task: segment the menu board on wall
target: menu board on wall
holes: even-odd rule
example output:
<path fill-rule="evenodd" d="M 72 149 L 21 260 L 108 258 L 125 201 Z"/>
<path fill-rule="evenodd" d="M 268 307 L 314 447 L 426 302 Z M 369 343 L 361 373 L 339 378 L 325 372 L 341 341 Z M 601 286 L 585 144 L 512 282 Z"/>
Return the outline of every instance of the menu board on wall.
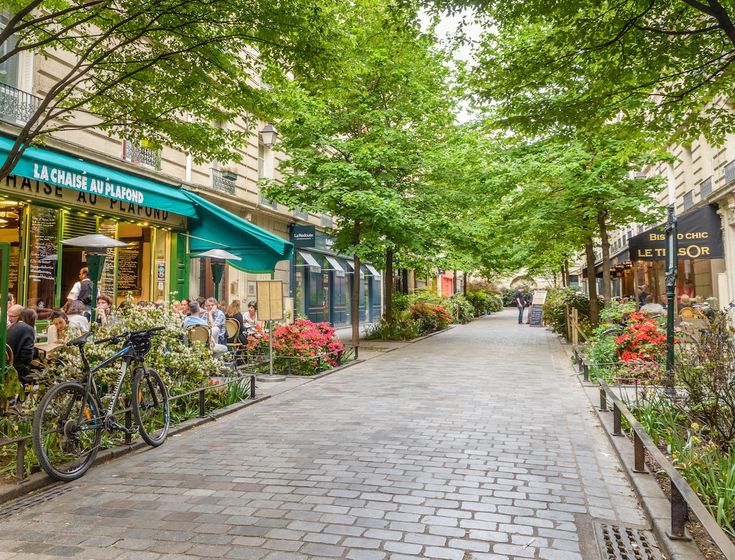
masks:
<path fill-rule="evenodd" d="M 127 247 L 118 249 L 118 274 L 117 279 L 118 293 L 133 292 L 133 295 L 141 295 L 141 273 L 143 242 L 142 238 L 135 238 L 133 239 L 122 239 L 120 240 L 127 243 Z"/>
<path fill-rule="evenodd" d="M 18 282 L 20 270 L 19 271 L 20 255 L 20 251 L 19 244 L 15 243 L 11 244 L 9 256 L 9 269 L 8 290 L 17 300 L 19 295 L 18 292 Z"/>
<path fill-rule="evenodd" d="M 56 210 L 47 208 L 36 207 L 30 225 L 30 244 L 29 277 L 30 282 L 54 281 L 56 277 L 57 251 L 58 214 Z"/>
<path fill-rule="evenodd" d="M 108 248 L 106 252 L 106 256 L 101 277 L 98 288 L 98 293 L 110 296 L 114 295 L 115 277 L 115 248 Z M 100 221 L 99 232 L 100 233 L 114 239 L 117 239 L 117 222 L 112 222 Z"/>

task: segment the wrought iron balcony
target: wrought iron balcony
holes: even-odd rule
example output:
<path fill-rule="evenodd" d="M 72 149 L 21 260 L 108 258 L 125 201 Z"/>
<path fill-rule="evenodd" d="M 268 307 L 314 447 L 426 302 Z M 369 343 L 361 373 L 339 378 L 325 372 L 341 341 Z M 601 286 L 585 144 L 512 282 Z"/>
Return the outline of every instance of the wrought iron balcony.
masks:
<path fill-rule="evenodd" d="M 278 205 L 276 201 L 271 200 L 266 197 L 262 191 L 259 194 L 259 201 L 260 205 L 274 209 L 277 209 Z"/>
<path fill-rule="evenodd" d="M 237 174 L 232 172 L 212 168 L 212 189 L 230 194 L 235 194 L 236 190 L 236 186 Z"/>
<path fill-rule="evenodd" d="M 732 161 L 726 164 L 724 168 L 724 172 L 725 184 L 728 185 L 734 181 L 735 181 L 735 161 Z"/>
<path fill-rule="evenodd" d="M 161 170 L 161 150 L 144 147 L 139 143 L 125 139 L 123 146 L 123 159 L 134 164 L 146 166 L 157 170 Z"/>
<path fill-rule="evenodd" d="M 6 84 L 0 83 L 0 120 L 15 125 L 25 125 L 39 107 L 41 102 L 41 98 L 13 87 Z"/>

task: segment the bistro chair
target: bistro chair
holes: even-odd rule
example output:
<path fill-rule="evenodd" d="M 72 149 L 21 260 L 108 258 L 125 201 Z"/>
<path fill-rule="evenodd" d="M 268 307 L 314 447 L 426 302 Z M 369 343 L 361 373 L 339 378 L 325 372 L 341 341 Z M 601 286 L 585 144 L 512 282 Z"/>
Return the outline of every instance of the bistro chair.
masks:
<path fill-rule="evenodd" d="M 235 358 L 236 367 L 245 363 L 245 347 L 240 339 L 241 329 L 240 323 L 237 319 L 231 318 L 227 318 L 225 324 L 227 339 L 227 344 L 228 350 L 232 352 Z"/>
<path fill-rule="evenodd" d="M 201 342 L 208 346 L 210 342 L 210 331 L 206 326 L 202 325 L 194 325 L 188 329 L 187 334 L 187 339 L 189 343 Z"/>

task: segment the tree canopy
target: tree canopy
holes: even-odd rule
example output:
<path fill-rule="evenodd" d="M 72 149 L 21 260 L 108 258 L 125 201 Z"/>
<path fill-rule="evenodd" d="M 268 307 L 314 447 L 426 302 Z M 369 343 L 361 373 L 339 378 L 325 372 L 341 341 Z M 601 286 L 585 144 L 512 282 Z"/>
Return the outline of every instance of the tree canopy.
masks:
<path fill-rule="evenodd" d="M 268 91 L 257 82 L 264 63 L 277 62 L 282 71 L 325 65 L 331 55 L 329 40 L 336 24 L 327 0 L 318 3 L 295 0 L 121 0 L 113 3 L 100 0 L 8 0 L 3 7 L 8 15 L 0 19 L 0 44 L 7 46 L 0 55 L 0 65 L 23 51 L 68 62 L 59 66 L 59 76 L 46 75 L 41 85 L 41 101 L 18 134 L 15 149 L 0 168 L 0 177 L 9 173 L 25 147 L 51 133 L 94 127 L 125 138 L 146 138 L 152 143 L 171 145 L 191 153 L 196 160 L 218 159 L 224 161 L 238 158 L 236 148 L 244 142 L 244 133 L 222 127 L 220 123 L 262 115 L 269 108 Z"/>

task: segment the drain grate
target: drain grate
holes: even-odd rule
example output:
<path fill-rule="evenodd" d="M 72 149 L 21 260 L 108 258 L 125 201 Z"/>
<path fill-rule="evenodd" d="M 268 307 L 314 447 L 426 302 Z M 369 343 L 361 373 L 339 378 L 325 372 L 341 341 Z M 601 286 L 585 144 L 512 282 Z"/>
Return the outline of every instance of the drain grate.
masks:
<path fill-rule="evenodd" d="M 27 496 L 13 501 L 6 504 L 0 508 L 0 519 L 4 519 L 16 514 L 24 511 L 38 504 L 44 503 L 69 492 L 76 487 L 67 484 L 55 487 L 48 490 Z"/>
<path fill-rule="evenodd" d="M 630 526 L 615 525 L 597 521 L 594 525 L 596 538 L 600 551 L 602 560 L 663 560 L 664 558 L 659 550 L 654 537 L 650 531 L 636 527 Z"/>

